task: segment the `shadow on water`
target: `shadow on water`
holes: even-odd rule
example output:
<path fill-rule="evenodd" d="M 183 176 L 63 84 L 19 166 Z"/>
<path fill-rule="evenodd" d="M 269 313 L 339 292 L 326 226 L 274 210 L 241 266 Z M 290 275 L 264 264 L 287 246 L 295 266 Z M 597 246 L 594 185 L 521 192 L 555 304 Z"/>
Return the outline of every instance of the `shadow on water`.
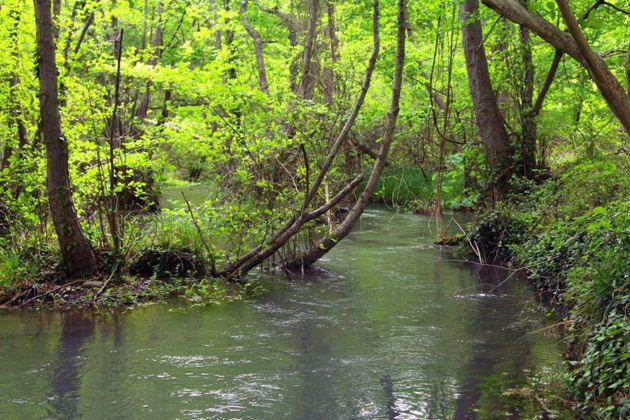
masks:
<path fill-rule="evenodd" d="M 52 394 L 50 395 L 51 405 L 54 411 L 54 418 L 78 418 L 77 408 L 80 398 L 79 394 L 82 370 L 85 361 L 82 349 L 87 340 L 93 336 L 95 327 L 93 320 L 79 312 L 69 312 L 64 315 L 63 323 L 54 371 L 51 383 Z"/>
<path fill-rule="evenodd" d="M 511 272 L 505 269 L 491 266 L 474 266 L 472 270 L 476 281 L 479 300 L 468 332 L 472 343 L 469 361 L 465 368 L 465 380 L 461 387 L 461 395 L 456 399 L 455 420 L 476 419 L 486 410 L 506 413 L 502 418 L 513 419 L 519 418 L 517 407 L 503 407 L 500 394 L 513 378 L 514 372 L 522 372 L 529 365 L 530 345 L 527 338 L 528 332 L 528 324 L 520 321 L 523 314 L 524 304 L 522 300 L 509 295 L 511 289 L 507 283 L 509 281 L 520 281 L 516 278 L 507 279 Z M 496 339 L 499 330 L 501 339 Z M 502 386 L 497 389 L 496 385 L 500 382 Z"/>

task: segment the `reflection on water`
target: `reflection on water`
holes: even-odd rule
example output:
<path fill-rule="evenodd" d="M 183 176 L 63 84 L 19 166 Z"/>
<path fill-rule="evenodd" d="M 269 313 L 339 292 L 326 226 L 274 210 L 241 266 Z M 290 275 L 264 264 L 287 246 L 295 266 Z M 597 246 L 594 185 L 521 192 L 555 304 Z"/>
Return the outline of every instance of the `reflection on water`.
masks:
<path fill-rule="evenodd" d="M 152 305 L 108 314 L 23 312 L 0 316 L 0 362 L 4 368 L 0 384 L 0 418 L 254 418 L 294 418 L 317 419 L 346 418 L 484 418 L 483 413 L 493 413 L 490 417 L 518 418 L 518 407 L 508 407 L 500 396 L 501 388 L 521 381 L 524 369 L 559 362 L 559 352 L 553 339 L 531 332 L 543 326 L 542 316 L 536 312 L 526 289 L 515 279 L 506 280 L 505 270 L 450 261 L 448 253 L 432 247 L 426 218 L 372 209 L 366 213 L 352 235 L 319 264 L 326 269 L 288 283 L 283 276 L 259 275 L 268 290 L 261 299 L 217 307 L 193 308 L 177 303 Z"/>
<path fill-rule="evenodd" d="M 94 324 L 90 319 L 80 313 L 69 313 L 64 317 L 57 357 L 54 363 L 54 370 L 51 382 L 51 394 L 49 398 L 53 411 L 57 416 L 67 418 L 74 418 L 78 417 L 77 406 L 80 395 L 80 375 L 84 368 L 84 356 L 81 351 L 85 343 L 94 332 Z"/>

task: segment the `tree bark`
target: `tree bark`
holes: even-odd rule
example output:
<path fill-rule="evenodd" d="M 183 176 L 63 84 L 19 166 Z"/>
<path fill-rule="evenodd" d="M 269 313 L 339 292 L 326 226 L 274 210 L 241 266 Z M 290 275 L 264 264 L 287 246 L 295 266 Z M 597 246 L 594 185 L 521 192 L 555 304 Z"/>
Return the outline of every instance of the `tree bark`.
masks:
<path fill-rule="evenodd" d="M 543 104 L 547 94 L 552 84 L 558 69 L 559 65 L 564 54 L 560 49 L 556 49 L 555 54 L 542 87 L 539 93 L 535 103 L 532 109 L 532 113 L 534 117 L 539 115 L 542 109 Z"/>
<path fill-rule="evenodd" d="M 609 107 L 620 121 L 626 132 L 630 135 L 630 97 L 624 90 L 619 82 L 608 68 L 601 57 L 594 51 L 590 47 L 579 27 L 577 20 L 565 0 L 557 1 L 569 30 L 570 34 L 562 31 L 558 28 L 541 17 L 528 11 L 525 7 L 514 0 L 482 0 L 484 4 L 499 14 L 516 23 L 521 24 L 528 28 L 550 44 L 573 57 L 588 70 L 592 79 L 598 87 Z"/>
<path fill-rule="evenodd" d="M 50 210 L 60 246 L 61 255 L 70 275 L 74 277 L 79 277 L 97 272 L 97 261 L 94 251 L 82 232 L 73 202 L 69 176 L 67 143 L 62 134 L 59 106 L 57 83 L 57 71 L 50 0 L 34 0 L 37 34 L 37 46 L 39 58 L 39 97 L 43 136 L 46 147 L 47 159 L 47 186 Z"/>
<path fill-rule="evenodd" d="M 393 140 L 399 108 L 405 58 L 405 46 L 407 29 L 406 16 L 406 0 L 398 0 L 398 7 L 397 18 L 398 22 L 397 43 L 396 63 L 390 108 L 388 115 L 385 129 L 378 156 L 364 190 L 360 195 L 352 208 L 341 224 L 335 228 L 332 232 L 309 248 L 305 253 L 286 263 L 286 268 L 308 268 L 329 251 L 338 243 L 347 236 L 364 211 L 377 185 L 384 167 Z"/>
<path fill-rule="evenodd" d="M 481 24 L 478 18 L 478 0 L 465 0 L 460 7 L 460 13 L 462 24 L 463 44 L 471 96 L 474 105 L 479 133 L 483 143 L 488 164 L 493 173 L 493 181 L 494 199 L 502 200 L 508 188 L 508 180 L 511 174 L 512 157 L 509 142 L 509 137 L 497 104 L 497 99 L 492 87 L 483 41 Z"/>
<path fill-rule="evenodd" d="M 585 66 L 586 62 L 576 42 L 569 34 L 561 30 L 538 15 L 531 12 L 515 0 L 482 0 L 483 4 L 490 8 L 500 15 L 518 24 L 526 27 L 550 44 L 571 56 Z"/>

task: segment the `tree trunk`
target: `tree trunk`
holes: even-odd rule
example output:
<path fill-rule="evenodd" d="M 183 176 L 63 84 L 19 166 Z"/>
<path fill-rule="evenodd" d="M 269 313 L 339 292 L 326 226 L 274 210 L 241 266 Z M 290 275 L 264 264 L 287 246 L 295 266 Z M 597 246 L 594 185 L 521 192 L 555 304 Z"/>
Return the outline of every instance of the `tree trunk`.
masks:
<path fill-rule="evenodd" d="M 162 36 L 163 31 L 161 22 L 156 23 L 154 35 L 151 44 L 152 51 L 147 64 L 154 66 L 156 65 L 161 54 Z M 146 83 L 145 90 L 137 110 L 136 115 L 141 121 L 145 119 L 147 115 L 150 101 L 150 92 L 153 82 L 149 79 Z M 164 2 L 160 1 L 157 8 L 157 16 L 160 21 L 163 13 L 164 6 Z"/>
<path fill-rule="evenodd" d="M 469 82 L 469 87 L 475 110 L 478 128 L 484 147 L 488 164 L 493 173 L 494 200 L 502 200 L 508 188 L 508 180 L 511 174 L 511 155 L 508 134 L 498 107 L 496 97 L 493 91 L 484 47 L 481 24 L 478 18 L 478 0 L 466 0 L 461 4 L 460 11 L 462 23 L 463 43 Z"/>
<path fill-rule="evenodd" d="M 307 0 L 306 3 L 308 19 L 308 28 L 305 41 L 302 66 L 302 76 L 299 87 L 299 92 L 304 99 L 312 99 L 314 94 L 316 75 L 316 63 L 313 62 L 316 55 L 317 45 L 317 28 L 320 12 L 320 0 Z"/>
<path fill-rule="evenodd" d="M 537 133 L 536 116 L 533 112 L 533 102 L 535 70 L 533 62 L 530 32 L 527 27 L 520 25 L 519 28 L 521 55 L 523 70 L 523 81 L 522 85 L 518 87 L 520 99 L 519 107 L 521 123 L 521 134 L 518 163 L 516 169 L 519 175 L 528 178 L 532 178 L 536 165 L 536 137 Z M 525 6 L 529 0 L 521 0 Z"/>
<path fill-rule="evenodd" d="M 630 135 L 630 96 L 624 90 L 620 83 L 610 71 L 601 57 L 594 51 L 590 47 L 579 27 L 577 20 L 565 0 L 556 0 L 569 30 L 570 34 L 561 30 L 541 17 L 528 11 L 525 7 L 514 0 L 482 0 L 484 4 L 499 14 L 514 22 L 525 26 L 550 44 L 573 57 L 588 70 L 592 79 L 598 87 L 609 107 L 622 124 L 626 132 Z"/>
<path fill-rule="evenodd" d="M 560 49 L 556 49 L 553 59 L 542 87 L 539 93 L 535 103 L 532 109 L 532 113 L 534 117 L 538 116 L 542 109 L 543 104 L 547 94 L 552 84 L 558 69 L 559 65 L 564 54 Z"/>
<path fill-rule="evenodd" d="M 351 112 L 342 129 L 327 155 L 316 178 L 305 194 L 305 198 L 299 214 L 291 219 L 273 235 L 266 248 L 259 247 L 254 249 L 226 267 L 219 273 L 230 278 L 246 274 L 250 270 L 263 262 L 278 250 L 308 222 L 328 211 L 357 186 L 363 180 L 363 174 L 356 178 L 326 204 L 315 211 L 308 212 L 309 206 L 316 196 L 321 185 L 337 154 L 349 135 L 351 129 L 361 109 L 370 86 L 373 73 L 380 50 L 379 15 L 379 0 L 373 0 L 373 47 L 359 95 Z"/>
<path fill-rule="evenodd" d="M 288 37 L 291 47 L 297 47 L 299 43 L 298 36 L 299 30 L 298 25 L 290 14 L 280 11 L 278 6 L 271 8 L 266 7 L 258 1 L 255 1 L 256 6 L 262 11 L 276 16 L 281 19 L 283 23 L 289 32 Z M 293 59 L 289 65 L 290 67 L 290 87 L 292 92 L 297 92 L 298 88 L 296 75 L 299 71 L 299 56 L 297 59 Z"/>
<path fill-rule="evenodd" d="M 308 268 L 328 252 L 338 243 L 347 236 L 364 211 L 370 200 L 383 170 L 394 136 L 399 108 L 405 58 L 405 47 L 407 27 L 406 18 L 406 0 L 398 0 L 398 27 L 396 63 L 390 108 L 388 115 L 384 134 L 378 155 L 365 188 L 342 223 L 338 226 L 328 235 L 313 245 L 305 253 L 286 263 L 287 268 Z"/>
<path fill-rule="evenodd" d="M 263 48 L 263 42 L 259 32 L 254 28 L 246 14 L 247 7 L 248 3 L 247 0 L 243 0 L 240 9 L 244 26 L 254 42 L 254 47 L 257 64 L 258 72 L 259 87 L 264 94 L 269 94 L 268 84 L 264 59 Z"/>
<path fill-rule="evenodd" d="M 57 83 L 57 71 L 50 0 L 34 0 L 36 18 L 37 38 L 37 46 L 39 58 L 39 95 L 42 129 L 47 155 L 47 186 L 50 209 L 54 225 L 59 240 L 61 255 L 71 277 L 78 277 L 91 274 L 97 271 L 97 262 L 95 254 L 91 246 L 82 232 L 73 202 L 69 176 L 67 143 L 62 134 L 59 107 Z"/>
<path fill-rule="evenodd" d="M 495 11 L 498 14 L 518 24 L 526 27 L 550 44 L 571 56 L 583 65 L 587 64 L 575 41 L 571 36 L 536 14 L 532 13 L 516 0 L 482 0 L 483 4 Z"/>

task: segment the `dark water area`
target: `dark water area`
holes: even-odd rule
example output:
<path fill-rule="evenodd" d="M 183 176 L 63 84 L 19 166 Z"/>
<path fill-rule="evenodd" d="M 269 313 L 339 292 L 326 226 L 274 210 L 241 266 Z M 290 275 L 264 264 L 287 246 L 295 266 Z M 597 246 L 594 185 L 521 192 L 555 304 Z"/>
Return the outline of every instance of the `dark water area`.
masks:
<path fill-rule="evenodd" d="M 520 407 L 513 407 L 501 394 L 506 387 L 521 382 L 529 368 L 559 365 L 561 352 L 555 339 L 537 331 L 547 324 L 527 288 L 505 270 L 453 261 L 450 252 L 433 247 L 428 218 L 374 208 L 367 211 L 350 237 L 337 246 L 319 265 L 324 269 L 289 282 L 284 275 L 255 274 L 266 290 L 259 298 L 217 306 L 192 307 L 178 301 L 97 314 L 86 312 L 19 312 L 0 315 L 0 419 L 80 418 L 93 419 L 164 419 L 209 418 L 286 419 L 411 418 L 457 419 L 526 417 Z"/>

